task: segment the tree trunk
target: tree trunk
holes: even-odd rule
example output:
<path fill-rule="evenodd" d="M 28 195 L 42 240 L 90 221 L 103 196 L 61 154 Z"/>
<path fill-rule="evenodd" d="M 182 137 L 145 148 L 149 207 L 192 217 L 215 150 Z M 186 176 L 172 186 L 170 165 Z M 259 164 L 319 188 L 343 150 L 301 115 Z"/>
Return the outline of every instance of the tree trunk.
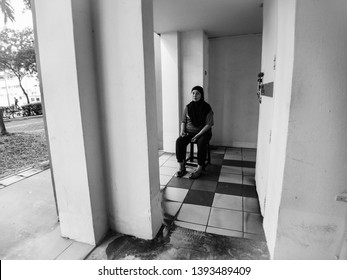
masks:
<path fill-rule="evenodd" d="M 3 108 L 0 108 L 0 136 L 8 134 L 8 133 L 5 126 L 3 119 Z"/>
<path fill-rule="evenodd" d="M 21 79 L 18 77 L 20 88 L 21 88 L 23 93 L 25 96 L 27 100 L 27 104 L 31 104 L 30 103 L 28 95 L 25 90 L 23 86 L 22 87 Z"/>

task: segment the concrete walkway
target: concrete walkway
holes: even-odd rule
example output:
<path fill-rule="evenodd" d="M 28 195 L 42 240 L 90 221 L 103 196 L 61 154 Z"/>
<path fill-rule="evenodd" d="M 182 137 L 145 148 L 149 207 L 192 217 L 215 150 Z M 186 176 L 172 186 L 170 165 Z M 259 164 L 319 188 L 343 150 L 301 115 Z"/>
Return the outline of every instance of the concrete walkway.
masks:
<path fill-rule="evenodd" d="M 0 238 L 0 260 L 66 260 L 83 259 L 95 248 L 93 246 L 60 237 L 60 230 L 54 198 L 50 170 L 29 169 L 18 174 L 0 180 L 0 227 L 1 231 Z"/>

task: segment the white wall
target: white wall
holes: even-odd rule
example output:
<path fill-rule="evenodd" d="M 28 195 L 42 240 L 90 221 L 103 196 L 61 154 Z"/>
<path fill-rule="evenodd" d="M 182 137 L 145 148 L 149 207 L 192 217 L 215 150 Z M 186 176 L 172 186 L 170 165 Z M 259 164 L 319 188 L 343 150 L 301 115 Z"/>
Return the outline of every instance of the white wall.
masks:
<path fill-rule="evenodd" d="M 243 36 L 230 37 L 215 39 L 210 39 L 209 46 L 209 101 L 214 112 L 215 123 L 213 130 L 212 144 L 217 145 L 240 147 L 256 147 L 259 107 L 258 100 L 256 94 L 257 76 L 260 71 L 261 55 L 261 35 L 247 35 Z"/>
<path fill-rule="evenodd" d="M 290 107 L 287 150 L 284 174 L 282 198 L 278 228 L 278 240 L 275 250 L 274 258 L 317 259 L 334 259 L 341 249 L 341 241 L 346 219 L 346 203 L 336 202 L 334 197 L 347 189 L 347 175 L 346 171 L 347 163 L 347 127 L 345 121 L 347 117 L 347 48 L 346 25 L 347 2 L 342 0 L 327 1 L 321 0 L 298 0 L 296 9 L 294 67 L 293 74 L 292 95 Z"/>

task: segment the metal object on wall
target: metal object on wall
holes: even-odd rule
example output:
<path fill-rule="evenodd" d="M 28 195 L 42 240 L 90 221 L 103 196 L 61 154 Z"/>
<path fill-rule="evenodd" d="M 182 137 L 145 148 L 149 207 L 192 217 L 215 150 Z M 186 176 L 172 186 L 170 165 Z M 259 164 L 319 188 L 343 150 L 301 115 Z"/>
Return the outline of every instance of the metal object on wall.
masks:
<path fill-rule="evenodd" d="M 261 72 L 258 75 L 258 79 L 257 94 L 260 105 L 261 103 L 261 99 L 264 92 L 263 78 L 264 74 L 265 73 Z"/>
<path fill-rule="evenodd" d="M 273 82 L 268 83 L 264 84 L 263 81 L 264 73 L 260 72 L 258 75 L 258 79 L 257 94 L 259 102 L 260 104 L 262 100 L 262 96 L 273 97 Z"/>

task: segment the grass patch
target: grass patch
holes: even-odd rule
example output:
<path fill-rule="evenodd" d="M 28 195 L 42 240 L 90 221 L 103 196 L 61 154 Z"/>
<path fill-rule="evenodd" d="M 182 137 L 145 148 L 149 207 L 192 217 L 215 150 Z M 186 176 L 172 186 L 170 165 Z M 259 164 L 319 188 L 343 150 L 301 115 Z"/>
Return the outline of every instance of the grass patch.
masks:
<path fill-rule="evenodd" d="M 44 130 L 42 133 L 29 134 L 25 133 L 11 133 L 8 135 L 0 136 L 0 177 L 5 177 L 11 175 L 20 171 L 26 168 L 33 167 L 38 167 L 40 163 L 49 159 L 48 154 L 48 149 Z"/>

